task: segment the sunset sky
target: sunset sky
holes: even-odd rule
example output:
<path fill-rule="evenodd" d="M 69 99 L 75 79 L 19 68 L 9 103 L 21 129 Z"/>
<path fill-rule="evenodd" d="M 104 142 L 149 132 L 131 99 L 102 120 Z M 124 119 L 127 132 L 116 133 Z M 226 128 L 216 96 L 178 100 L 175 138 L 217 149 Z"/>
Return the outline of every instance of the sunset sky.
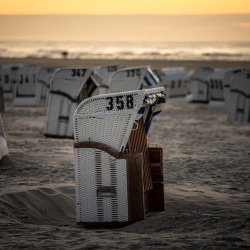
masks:
<path fill-rule="evenodd" d="M 10 40 L 59 41 L 250 41 L 250 0 L 135 0 L 128 0 L 124 1 L 114 0 L 66 0 L 0 0 L 0 40 L 5 41 Z"/>
<path fill-rule="evenodd" d="M 118 15 L 123 14 L 217 14 L 250 13 L 250 0 L 127 0 L 125 1 L 119 0 L 52 0 L 0 0 L 0 14 L 88 14 L 108 14 L 106 15 L 114 14 Z"/>

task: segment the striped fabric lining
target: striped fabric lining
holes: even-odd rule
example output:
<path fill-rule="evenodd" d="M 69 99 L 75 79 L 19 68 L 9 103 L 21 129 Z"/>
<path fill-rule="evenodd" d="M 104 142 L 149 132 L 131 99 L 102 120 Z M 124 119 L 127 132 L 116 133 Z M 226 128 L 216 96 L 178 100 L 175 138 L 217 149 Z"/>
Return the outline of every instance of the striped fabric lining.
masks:
<path fill-rule="evenodd" d="M 153 94 L 146 95 L 144 99 L 142 107 L 139 110 L 137 114 L 136 121 L 136 122 L 143 116 L 145 130 L 146 134 L 148 133 L 153 117 L 157 116 L 162 110 L 164 105 L 166 102 L 166 92 L 165 94 L 162 90 L 161 92 Z"/>
<path fill-rule="evenodd" d="M 144 80 L 145 85 L 151 87 L 158 84 L 159 83 L 159 79 L 158 78 L 149 67 L 147 70 L 147 73 L 143 80 Z"/>

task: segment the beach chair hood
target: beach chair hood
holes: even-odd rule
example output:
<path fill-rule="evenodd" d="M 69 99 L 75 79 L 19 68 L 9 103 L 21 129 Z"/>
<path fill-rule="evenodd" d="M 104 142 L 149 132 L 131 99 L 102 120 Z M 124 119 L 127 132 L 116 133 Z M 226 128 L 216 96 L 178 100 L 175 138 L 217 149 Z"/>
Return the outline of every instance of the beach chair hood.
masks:
<path fill-rule="evenodd" d="M 89 79 L 92 72 L 92 69 L 82 68 L 76 68 L 74 69 L 58 69 L 54 74 L 51 80 L 50 92 L 56 94 L 62 95 L 68 97 L 71 101 L 76 101 L 80 93 Z"/>

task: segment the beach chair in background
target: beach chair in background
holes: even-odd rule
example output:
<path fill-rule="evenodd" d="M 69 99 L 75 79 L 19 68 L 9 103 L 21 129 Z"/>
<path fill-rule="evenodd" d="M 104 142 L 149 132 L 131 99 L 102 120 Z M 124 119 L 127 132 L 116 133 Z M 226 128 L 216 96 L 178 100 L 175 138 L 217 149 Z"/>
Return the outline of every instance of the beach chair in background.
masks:
<path fill-rule="evenodd" d="M 110 81 L 110 93 L 113 93 L 127 91 L 136 90 L 146 88 L 152 88 L 157 86 L 159 82 L 158 78 L 153 72 L 149 66 L 146 66 L 142 67 L 138 67 L 124 68 L 120 69 L 114 73 L 112 75 Z"/>
<path fill-rule="evenodd" d="M 113 65 L 107 65 L 98 67 L 94 67 L 93 70 L 91 77 L 91 79 L 95 82 L 98 87 L 99 88 L 96 88 L 93 94 L 93 96 L 103 94 L 107 94 L 109 91 L 110 85 L 109 87 L 111 75 L 115 72 L 120 68 L 119 65 L 115 64 Z"/>
<path fill-rule="evenodd" d="M 13 99 L 14 95 L 14 88 L 13 83 L 14 85 L 17 79 L 17 75 L 18 69 L 22 66 L 18 65 L 2 65 L 0 69 L 0 88 L 1 86 L 3 93 L 4 100 Z"/>
<path fill-rule="evenodd" d="M 36 95 L 37 93 L 37 89 L 38 75 L 41 68 L 40 66 L 22 66 L 18 71 L 17 82 L 16 80 L 14 91 L 14 106 L 39 106 L 38 99 Z"/>
<path fill-rule="evenodd" d="M 92 69 L 80 68 L 65 68 L 59 69 L 53 74 L 51 81 L 49 98 L 46 121 L 46 126 L 44 132 L 44 136 L 54 137 L 69 138 L 73 138 L 73 115 L 75 111 L 78 104 L 83 100 L 91 96 L 97 87 L 90 77 L 92 73 Z"/>
<path fill-rule="evenodd" d="M 0 115 L 0 160 L 9 153 L 7 143 L 5 139 L 5 135 L 2 121 L 1 114 Z"/>
<path fill-rule="evenodd" d="M 167 92 L 168 96 L 168 98 L 183 98 L 186 96 L 187 88 L 187 72 L 185 68 L 181 67 L 177 68 L 163 68 L 161 69 L 163 82 L 163 86 L 164 86 Z"/>
<path fill-rule="evenodd" d="M 229 107 L 227 110 L 227 115 L 228 121 L 236 121 L 248 123 L 250 122 L 250 72 L 242 72 L 233 76 L 232 80 L 231 78 L 231 83 L 229 99 Z"/>
<path fill-rule="evenodd" d="M 147 136 L 152 120 L 161 111 L 162 107 L 165 103 L 165 97 L 164 88 L 149 89 L 123 92 L 96 96 L 86 99 L 80 103 L 75 112 L 74 117 L 74 143 L 76 194 L 76 219 L 78 224 L 93 225 L 124 225 L 143 220 L 146 212 L 154 210 L 160 211 L 164 210 L 164 192 L 163 173 L 162 148 L 158 147 L 148 147 Z"/>
<path fill-rule="evenodd" d="M 48 101 L 50 88 L 50 83 L 53 73 L 60 67 L 53 66 L 49 67 L 41 67 L 41 68 L 38 73 L 38 78 L 36 90 L 36 98 L 37 106 L 40 106 L 45 107 L 48 105 Z"/>
<path fill-rule="evenodd" d="M 224 74 L 223 81 L 223 94 L 224 100 L 225 106 L 224 104 L 225 112 L 227 112 L 230 108 L 230 104 L 229 100 L 230 94 L 231 83 L 231 79 L 236 75 L 243 72 L 249 72 L 250 70 L 245 68 L 233 68 L 235 69 L 230 69 Z"/>
<path fill-rule="evenodd" d="M 209 101 L 209 92 L 208 75 L 209 75 L 213 72 L 213 68 L 209 67 L 199 67 L 189 71 L 188 76 L 188 84 L 187 91 L 186 100 L 190 102 L 197 102 L 208 103 Z"/>
<path fill-rule="evenodd" d="M 223 84 L 223 80 L 226 73 L 232 69 L 214 69 L 214 71 L 210 74 L 208 75 L 209 93 L 209 104 L 224 105 L 224 99 Z"/>

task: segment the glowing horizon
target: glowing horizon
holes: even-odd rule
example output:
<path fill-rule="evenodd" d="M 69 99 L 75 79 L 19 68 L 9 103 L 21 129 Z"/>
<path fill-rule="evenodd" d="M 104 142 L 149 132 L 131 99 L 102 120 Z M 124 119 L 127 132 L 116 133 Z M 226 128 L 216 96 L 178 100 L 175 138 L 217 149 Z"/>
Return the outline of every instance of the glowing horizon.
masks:
<path fill-rule="evenodd" d="M 61 0 L 21 0 L 23 1 L 15 0 L 0 0 L 0 15 L 58 15 L 103 15 L 170 15 L 202 15 L 225 14 L 246 14 L 250 13 L 250 1 L 248 0 L 203 0 L 204 1 L 196 0 L 177 0 L 173 1 L 163 0 L 136 0 L 138 1 L 130 0 L 123 1 L 111 0 L 102 1 L 98 0 L 73 0 L 69 1 Z"/>

